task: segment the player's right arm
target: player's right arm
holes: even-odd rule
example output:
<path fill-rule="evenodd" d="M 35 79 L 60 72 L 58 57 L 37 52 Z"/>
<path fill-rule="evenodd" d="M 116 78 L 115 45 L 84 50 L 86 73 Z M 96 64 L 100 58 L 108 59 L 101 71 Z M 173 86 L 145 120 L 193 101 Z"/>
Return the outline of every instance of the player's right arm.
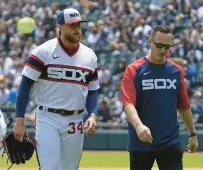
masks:
<path fill-rule="evenodd" d="M 152 142 L 152 138 L 151 134 L 150 129 L 143 124 L 138 115 L 137 111 L 135 107 L 136 103 L 136 91 L 134 83 L 135 73 L 136 75 L 136 70 L 132 67 L 130 67 L 128 66 L 125 71 L 122 81 L 122 93 L 123 107 L 126 114 L 128 120 L 135 129 L 137 134 L 137 135 L 141 141 L 150 143 Z"/>
<path fill-rule="evenodd" d="M 25 133 L 24 117 L 26 108 L 29 98 L 30 90 L 32 86 L 34 83 L 34 81 L 24 76 L 23 76 L 19 87 L 18 92 L 16 104 L 16 123 L 15 123 L 13 131 L 15 138 L 21 141 L 23 140 Z"/>
<path fill-rule="evenodd" d="M 16 120 L 13 131 L 15 138 L 21 141 L 22 141 L 26 132 L 25 129 L 24 118 L 25 112 L 29 98 L 30 91 L 32 86 L 41 74 L 45 67 L 43 61 L 39 58 L 42 58 L 41 52 L 39 48 L 36 48 L 27 60 L 24 68 L 22 72 L 22 78 L 18 91 L 16 105 Z"/>

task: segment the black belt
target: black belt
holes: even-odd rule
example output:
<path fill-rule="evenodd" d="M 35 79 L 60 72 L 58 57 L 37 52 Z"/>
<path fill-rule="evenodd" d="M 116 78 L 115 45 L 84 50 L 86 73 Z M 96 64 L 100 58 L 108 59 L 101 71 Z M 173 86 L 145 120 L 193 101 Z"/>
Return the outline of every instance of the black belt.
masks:
<path fill-rule="evenodd" d="M 82 113 L 84 110 L 85 109 L 81 110 L 71 110 L 71 111 L 60 109 L 47 108 L 42 106 L 39 106 L 39 109 L 42 110 L 48 110 L 46 111 L 51 112 L 62 115 L 63 116 L 67 116 L 76 115 Z"/>

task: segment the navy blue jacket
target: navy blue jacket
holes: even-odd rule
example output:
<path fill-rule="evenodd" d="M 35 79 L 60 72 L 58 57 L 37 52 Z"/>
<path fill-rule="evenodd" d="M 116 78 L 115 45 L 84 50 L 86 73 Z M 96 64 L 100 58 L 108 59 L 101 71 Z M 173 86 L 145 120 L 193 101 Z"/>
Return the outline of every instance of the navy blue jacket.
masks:
<path fill-rule="evenodd" d="M 133 104 L 137 110 L 139 118 L 141 119 L 142 123 L 150 129 L 153 139 L 152 144 L 146 143 L 140 141 L 136 134 L 134 127 L 129 123 L 128 126 L 128 151 L 150 151 L 159 150 L 167 147 L 176 143 L 180 142 L 179 135 L 179 125 L 177 121 L 177 109 L 188 110 L 190 106 L 185 83 L 184 78 L 184 72 L 182 68 L 168 59 L 166 59 L 165 63 L 160 65 L 153 64 L 144 57 L 143 57 L 129 65 L 126 69 L 122 81 L 122 98 L 124 107 L 128 104 Z"/>

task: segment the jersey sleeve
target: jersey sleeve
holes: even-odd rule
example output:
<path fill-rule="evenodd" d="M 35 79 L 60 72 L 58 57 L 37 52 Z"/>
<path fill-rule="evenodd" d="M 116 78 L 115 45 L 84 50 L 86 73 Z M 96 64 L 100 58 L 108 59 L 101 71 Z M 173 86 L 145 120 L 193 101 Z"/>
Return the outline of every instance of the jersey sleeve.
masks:
<path fill-rule="evenodd" d="M 135 107 L 136 103 L 136 90 L 134 82 L 135 74 L 136 74 L 136 70 L 132 67 L 128 66 L 125 71 L 122 79 L 122 94 L 123 108 L 128 104 L 133 104 Z"/>
<path fill-rule="evenodd" d="M 100 85 L 99 87 L 98 72 L 97 58 L 95 53 L 93 51 L 93 66 L 92 64 L 93 68 L 93 73 L 90 80 L 88 87 L 88 90 L 91 91 L 99 89 Z"/>
<path fill-rule="evenodd" d="M 186 85 L 184 78 L 184 72 L 182 68 L 179 68 L 180 74 L 181 85 L 180 92 L 178 96 L 177 103 L 177 108 L 180 109 L 186 110 L 190 108 L 189 98 L 188 97 Z"/>
<path fill-rule="evenodd" d="M 24 67 L 21 74 L 35 81 L 37 81 L 37 80 L 45 68 L 44 61 L 44 59 L 40 48 L 38 47 L 34 49 L 28 58 Z"/>

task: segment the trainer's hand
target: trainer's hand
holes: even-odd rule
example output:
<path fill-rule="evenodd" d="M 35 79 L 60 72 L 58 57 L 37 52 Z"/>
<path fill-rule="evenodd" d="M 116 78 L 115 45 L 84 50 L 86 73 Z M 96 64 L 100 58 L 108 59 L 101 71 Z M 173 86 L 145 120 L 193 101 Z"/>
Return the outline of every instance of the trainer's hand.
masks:
<path fill-rule="evenodd" d="M 16 139 L 20 141 L 23 141 L 24 137 L 26 133 L 26 131 L 24 122 L 24 118 L 16 118 L 16 121 L 13 129 L 13 133 L 15 138 Z"/>
<path fill-rule="evenodd" d="M 186 150 L 190 153 L 191 153 L 195 152 L 198 146 L 198 140 L 197 136 L 192 136 L 194 137 L 190 137 L 188 140 L 188 144 L 186 148 Z"/>
<path fill-rule="evenodd" d="M 84 127 L 86 130 L 86 136 L 89 136 L 95 133 L 97 125 L 96 123 L 97 117 L 95 114 L 91 114 L 91 115 L 87 120 Z"/>
<path fill-rule="evenodd" d="M 139 125 L 135 128 L 137 135 L 142 142 L 152 143 L 153 138 L 152 137 L 150 129 L 146 126 L 142 124 Z"/>

